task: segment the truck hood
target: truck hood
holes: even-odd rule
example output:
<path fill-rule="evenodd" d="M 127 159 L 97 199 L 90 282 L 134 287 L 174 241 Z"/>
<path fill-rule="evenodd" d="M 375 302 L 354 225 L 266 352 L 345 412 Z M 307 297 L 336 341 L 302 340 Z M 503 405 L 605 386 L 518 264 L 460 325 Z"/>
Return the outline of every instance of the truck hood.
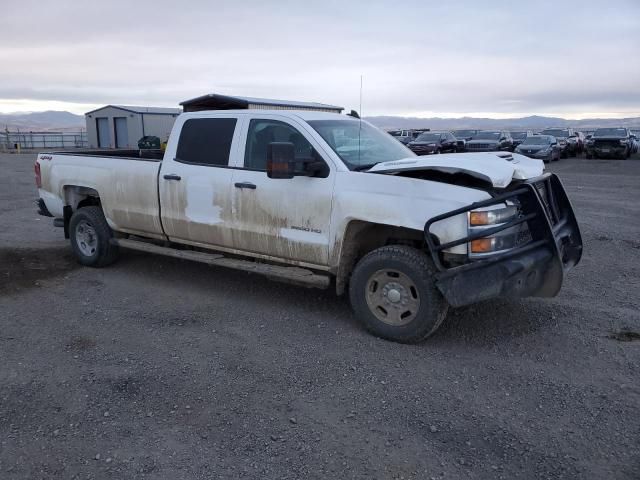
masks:
<path fill-rule="evenodd" d="M 542 175 L 544 168 L 544 164 L 541 160 L 532 159 L 516 153 L 485 152 L 479 153 L 467 153 L 447 154 L 425 157 L 411 157 L 395 161 L 379 163 L 367 171 L 374 173 L 388 173 L 417 170 L 428 171 L 435 171 L 454 174 L 459 173 L 465 173 L 490 183 L 495 188 L 505 188 L 514 180 L 524 180 Z"/>

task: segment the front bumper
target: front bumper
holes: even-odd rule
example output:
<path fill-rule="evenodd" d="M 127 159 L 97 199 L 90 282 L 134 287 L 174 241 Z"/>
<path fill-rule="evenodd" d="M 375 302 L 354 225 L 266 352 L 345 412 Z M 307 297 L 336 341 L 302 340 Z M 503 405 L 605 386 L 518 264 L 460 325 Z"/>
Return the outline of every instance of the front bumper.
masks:
<path fill-rule="evenodd" d="M 476 203 L 430 219 L 424 229 L 426 242 L 437 270 L 435 277 L 437 287 L 452 306 L 458 307 L 501 296 L 522 297 L 534 296 L 543 297 L 555 296 L 561 288 L 565 273 L 580 262 L 583 250 L 581 235 L 571 204 L 558 177 L 552 174 L 546 175 L 517 184 L 507 191 L 488 200 Z M 445 244 L 436 244 L 429 228 L 435 223 L 472 210 L 497 204 L 502 204 L 507 200 L 519 203 L 522 216 L 509 222 Z M 531 236 L 520 245 L 507 251 L 451 267 L 444 265 L 441 256 L 442 251 L 478 238 L 491 235 L 523 223 L 527 225 Z"/>
<path fill-rule="evenodd" d="M 545 161 L 549 161 L 552 159 L 553 155 L 553 150 L 548 153 L 543 155 L 538 153 L 533 153 L 529 154 L 522 151 L 517 151 L 514 153 L 517 153 L 525 156 L 529 158 L 541 160 Z"/>
<path fill-rule="evenodd" d="M 594 155 L 602 158 L 606 158 L 619 157 L 626 155 L 629 147 L 625 146 L 587 146 L 587 154 Z"/>

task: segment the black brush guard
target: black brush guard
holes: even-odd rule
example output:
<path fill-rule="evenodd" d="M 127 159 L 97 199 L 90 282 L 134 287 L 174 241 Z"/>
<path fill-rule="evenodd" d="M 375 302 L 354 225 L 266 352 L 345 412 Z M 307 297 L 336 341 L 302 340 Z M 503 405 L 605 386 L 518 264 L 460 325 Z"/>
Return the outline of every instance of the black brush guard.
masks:
<path fill-rule="evenodd" d="M 424 230 L 426 242 L 436 268 L 435 279 L 437 286 L 450 304 L 455 307 L 467 305 L 498 296 L 513 296 L 520 297 L 533 296 L 546 297 L 555 296 L 561 288 L 565 272 L 578 264 L 582 255 L 582 239 L 572 206 L 558 177 L 552 173 L 519 183 L 495 197 L 432 218 L 425 225 Z M 470 234 L 463 238 L 439 245 L 430 230 L 432 225 L 440 221 L 481 208 L 503 203 L 510 200 L 520 205 L 520 216 L 510 222 Z M 461 265 L 450 267 L 445 266 L 441 255 L 444 250 L 470 242 L 475 239 L 492 235 L 526 222 L 530 235 L 529 240 L 507 251 L 469 261 Z"/>

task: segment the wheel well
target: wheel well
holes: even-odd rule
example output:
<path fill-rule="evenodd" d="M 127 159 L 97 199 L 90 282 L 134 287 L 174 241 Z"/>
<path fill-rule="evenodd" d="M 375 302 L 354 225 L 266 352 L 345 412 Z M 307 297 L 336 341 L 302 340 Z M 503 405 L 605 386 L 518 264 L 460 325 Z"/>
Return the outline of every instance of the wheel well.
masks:
<path fill-rule="evenodd" d="M 64 186 L 65 205 L 63 209 L 64 230 L 65 238 L 69 238 L 69 223 L 73 212 L 80 208 L 88 206 L 101 206 L 99 193 L 94 189 L 89 187 L 70 185 Z"/>
<path fill-rule="evenodd" d="M 100 194 L 94 189 L 89 187 L 68 185 L 64 187 L 65 199 L 65 203 L 72 208 L 73 211 L 86 206 L 100 206 Z"/>
<path fill-rule="evenodd" d="M 423 251 L 427 250 L 423 231 L 402 227 L 359 221 L 351 221 L 345 230 L 336 277 L 336 291 L 339 296 L 344 293 L 354 266 L 366 254 L 380 247 L 388 245 L 407 245 Z"/>

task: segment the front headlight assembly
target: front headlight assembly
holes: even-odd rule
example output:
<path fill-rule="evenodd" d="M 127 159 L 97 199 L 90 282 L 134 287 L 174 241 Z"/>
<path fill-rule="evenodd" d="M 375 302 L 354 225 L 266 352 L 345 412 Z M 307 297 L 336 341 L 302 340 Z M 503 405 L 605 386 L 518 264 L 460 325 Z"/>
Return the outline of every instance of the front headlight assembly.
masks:
<path fill-rule="evenodd" d="M 476 239 L 469 242 L 469 253 L 471 257 L 480 257 L 495 253 L 506 251 L 517 246 L 519 241 L 528 230 L 525 224 L 519 224 L 489 236 Z M 508 205 L 504 207 L 488 210 L 482 209 L 469 212 L 469 229 L 470 233 L 475 233 L 507 223 L 519 217 L 519 210 L 517 206 L 513 205 Z"/>

